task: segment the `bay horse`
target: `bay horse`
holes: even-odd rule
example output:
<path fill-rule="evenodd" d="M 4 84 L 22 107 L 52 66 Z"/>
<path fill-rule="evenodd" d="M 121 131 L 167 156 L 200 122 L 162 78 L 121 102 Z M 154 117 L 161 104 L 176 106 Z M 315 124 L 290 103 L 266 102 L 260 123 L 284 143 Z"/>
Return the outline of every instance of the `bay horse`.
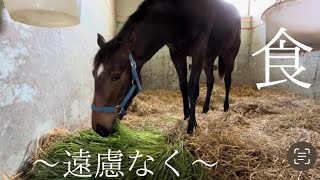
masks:
<path fill-rule="evenodd" d="M 166 45 L 169 47 L 170 56 L 177 72 L 179 77 L 179 82 L 183 100 L 183 105 L 184 119 L 189 119 L 188 124 L 187 133 L 191 134 L 197 125 L 196 122 L 195 110 L 197 99 L 199 95 L 199 80 L 202 69 L 204 69 L 207 79 L 207 91 L 206 98 L 202 112 L 206 113 L 209 109 L 210 99 L 214 83 L 213 66 L 215 60 L 219 55 L 218 68 L 220 76 L 224 76 L 225 87 L 226 91 L 224 105 L 224 111 L 229 110 L 229 94 L 231 83 L 231 76 L 233 69 L 235 59 L 238 53 L 241 42 L 240 38 L 241 28 L 241 21 L 240 16 L 236 8 L 232 5 L 221 0 L 145 0 L 140 5 L 136 11 L 130 16 L 122 28 L 116 36 L 108 42 L 99 34 L 97 41 L 100 48 L 94 60 L 94 65 L 93 74 L 95 81 L 95 86 L 94 97 L 92 107 L 92 127 L 100 136 L 105 137 L 114 132 L 113 125 L 114 120 L 117 116 L 120 120 L 125 115 L 128 107 L 137 93 L 142 90 L 140 82 L 141 76 L 140 72 L 144 64 L 161 48 Z M 189 82 L 187 80 L 187 66 L 186 59 L 187 55 L 192 57 L 192 64 Z"/>

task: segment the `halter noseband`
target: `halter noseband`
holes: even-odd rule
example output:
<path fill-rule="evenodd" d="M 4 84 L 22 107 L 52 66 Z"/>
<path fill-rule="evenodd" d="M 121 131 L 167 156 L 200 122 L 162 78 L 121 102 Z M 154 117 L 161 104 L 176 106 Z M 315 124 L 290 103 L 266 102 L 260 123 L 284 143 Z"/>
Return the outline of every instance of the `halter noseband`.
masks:
<path fill-rule="evenodd" d="M 100 112 L 112 113 L 116 113 L 123 116 L 127 114 L 125 107 L 130 99 L 133 95 L 136 89 L 138 90 L 138 92 L 142 91 L 141 83 L 140 82 L 136 68 L 136 63 L 133 58 L 132 53 L 129 53 L 129 58 L 131 66 L 132 81 L 132 85 L 124 99 L 122 100 L 120 104 L 114 107 L 98 107 L 93 104 L 92 104 L 91 108 L 93 111 Z M 134 84 L 135 83 L 137 84 Z"/>

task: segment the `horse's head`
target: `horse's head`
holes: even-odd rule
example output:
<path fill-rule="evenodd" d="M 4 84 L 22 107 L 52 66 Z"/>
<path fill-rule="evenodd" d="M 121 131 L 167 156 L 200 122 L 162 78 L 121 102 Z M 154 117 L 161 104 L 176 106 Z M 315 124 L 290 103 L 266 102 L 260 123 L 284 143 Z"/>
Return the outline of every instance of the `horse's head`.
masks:
<path fill-rule="evenodd" d="M 95 58 L 94 64 L 93 75 L 95 83 L 94 97 L 92 107 L 92 127 L 97 133 L 103 137 L 105 137 L 114 132 L 113 125 L 115 119 L 117 118 L 121 119 L 125 114 L 128 107 L 132 99 L 141 88 L 134 61 L 131 55 L 132 40 L 125 43 L 115 39 L 112 40 L 107 43 L 101 35 L 98 35 L 98 44 L 100 48 Z"/>

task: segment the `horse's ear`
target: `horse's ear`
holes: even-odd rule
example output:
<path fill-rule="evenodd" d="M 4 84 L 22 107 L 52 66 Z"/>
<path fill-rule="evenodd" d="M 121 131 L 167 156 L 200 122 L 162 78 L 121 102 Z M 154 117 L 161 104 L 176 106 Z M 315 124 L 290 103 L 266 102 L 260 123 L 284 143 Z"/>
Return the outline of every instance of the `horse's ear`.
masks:
<path fill-rule="evenodd" d="M 103 36 L 99 34 L 96 35 L 98 35 L 97 42 L 100 48 L 102 48 L 106 43 L 106 42 Z"/>

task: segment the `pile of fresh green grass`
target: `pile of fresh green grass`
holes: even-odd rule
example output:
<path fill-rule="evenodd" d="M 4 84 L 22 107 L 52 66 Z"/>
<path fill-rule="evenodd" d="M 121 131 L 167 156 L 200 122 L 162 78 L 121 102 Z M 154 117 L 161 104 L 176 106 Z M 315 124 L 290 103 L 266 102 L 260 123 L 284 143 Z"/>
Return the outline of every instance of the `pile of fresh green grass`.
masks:
<path fill-rule="evenodd" d="M 78 152 L 82 149 L 90 152 L 89 164 L 90 174 L 93 176 L 89 179 L 99 179 L 99 175 L 95 178 L 98 164 L 98 154 L 107 154 L 109 149 L 116 151 L 120 150 L 123 155 L 121 163 L 121 170 L 124 174 L 123 178 L 120 174 L 119 179 L 157 179 L 161 180 L 168 179 L 209 179 L 207 171 L 199 163 L 192 165 L 192 164 L 196 159 L 189 151 L 184 142 L 173 140 L 158 133 L 147 131 L 139 131 L 131 129 L 117 123 L 116 125 L 117 133 L 114 134 L 106 138 L 101 137 L 91 130 L 80 131 L 76 134 L 53 143 L 40 159 L 42 159 L 51 164 L 58 162 L 60 163 L 54 167 L 49 167 L 41 163 L 38 163 L 32 166 L 30 163 L 23 169 L 20 177 L 23 179 L 41 180 L 46 179 L 65 179 L 63 176 L 68 170 L 68 165 L 64 163 L 69 161 L 73 164 L 73 159 L 66 154 L 65 150 L 71 153 L 74 152 Z M 145 177 L 140 177 L 136 174 L 136 170 L 144 167 L 145 160 L 147 163 L 147 169 L 152 171 L 154 174 L 152 175 L 148 173 Z M 174 153 L 176 149 L 179 153 L 173 157 L 168 163 L 179 172 L 180 176 L 178 178 L 176 175 L 169 167 L 165 165 L 165 161 Z M 136 155 L 136 150 L 139 150 L 143 157 L 138 158 L 132 171 L 128 171 L 134 159 L 128 158 Z M 79 177 L 76 177 L 69 174 L 66 179 L 79 179 Z M 154 161 L 146 161 L 147 159 L 147 155 L 153 157 Z M 106 179 L 105 174 L 100 178 L 102 179 Z M 79 171 L 74 171 L 75 174 L 80 174 Z M 82 174 L 88 174 L 85 170 Z M 73 165 L 71 171 L 75 168 Z M 100 170 L 99 174 L 101 173 L 101 165 Z"/>

